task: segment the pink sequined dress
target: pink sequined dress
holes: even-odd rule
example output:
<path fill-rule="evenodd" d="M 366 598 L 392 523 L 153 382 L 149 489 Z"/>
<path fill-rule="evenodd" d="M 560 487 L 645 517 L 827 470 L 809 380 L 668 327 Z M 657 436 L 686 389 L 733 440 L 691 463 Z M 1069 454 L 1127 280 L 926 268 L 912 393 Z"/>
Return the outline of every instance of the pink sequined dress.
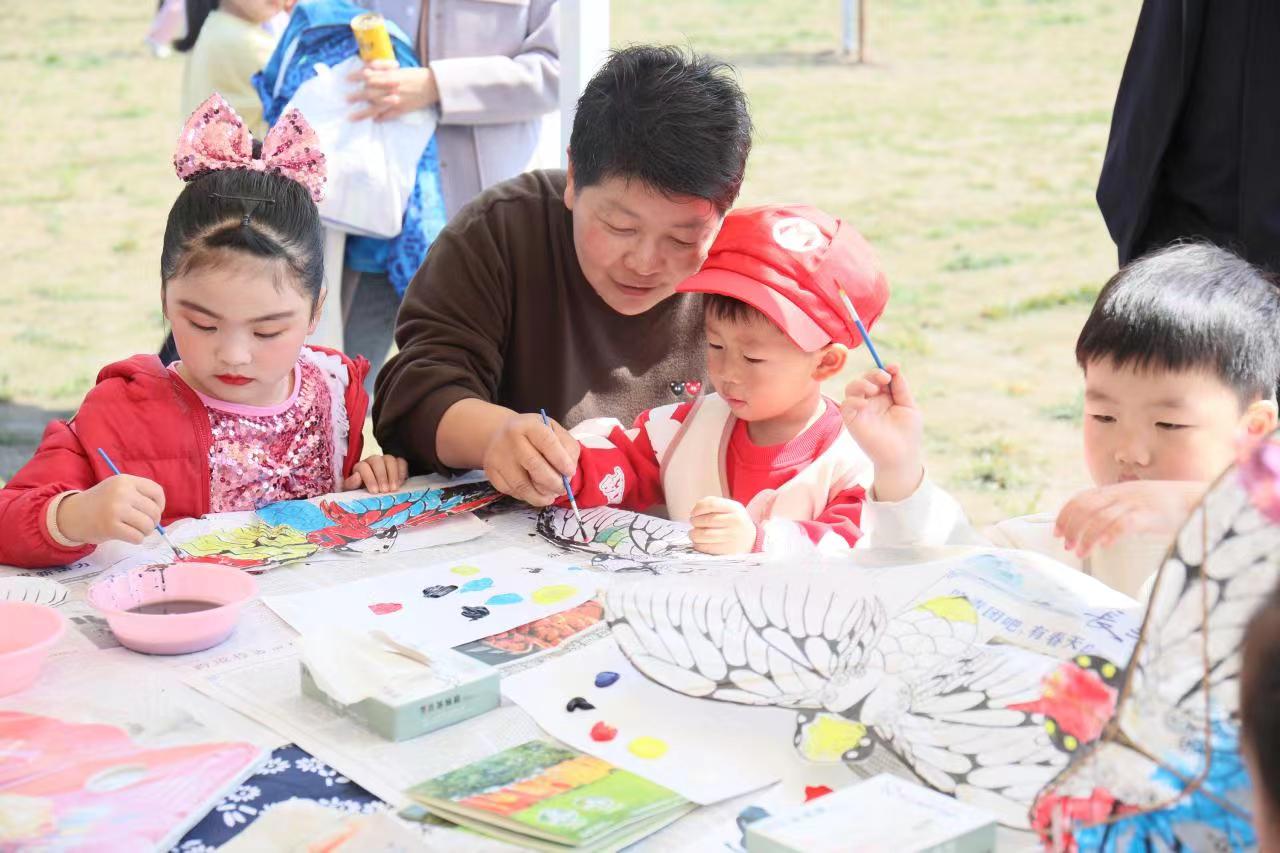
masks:
<path fill-rule="evenodd" d="M 211 479 L 211 512 L 250 511 L 272 502 L 313 497 L 335 491 L 338 484 L 333 422 L 333 397 L 321 369 L 303 357 L 295 367 L 293 390 L 288 399 L 273 407 L 261 407 L 232 404 L 196 392 L 208 410 L 212 435 L 209 456 Z"/>

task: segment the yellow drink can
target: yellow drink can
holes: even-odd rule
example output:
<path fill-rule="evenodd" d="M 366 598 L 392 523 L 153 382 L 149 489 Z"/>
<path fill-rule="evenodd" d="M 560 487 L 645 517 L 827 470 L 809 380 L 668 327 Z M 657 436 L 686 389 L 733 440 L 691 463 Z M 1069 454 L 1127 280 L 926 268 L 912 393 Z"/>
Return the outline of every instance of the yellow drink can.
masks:
<path fill-rule="evenodd" d="M 361 14 L 352 19 L 351 25 L 358 47 L 360 58 L 366 62 L 377 60 L 394 60 L 395 56 L 384 19 L 380 14 L 370 12 Z"/>

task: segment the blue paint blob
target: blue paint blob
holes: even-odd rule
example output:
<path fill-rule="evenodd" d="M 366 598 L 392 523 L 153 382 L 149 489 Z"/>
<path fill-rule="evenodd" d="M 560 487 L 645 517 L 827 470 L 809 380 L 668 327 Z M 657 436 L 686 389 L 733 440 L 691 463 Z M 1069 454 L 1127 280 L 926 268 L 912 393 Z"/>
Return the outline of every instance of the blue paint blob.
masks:
<path fill-rule="evenodd" d="M 481 591 L 492 587 L 494 582 L 491 578 L 476 578 L 464 584 L 461 588 L 461 593 Z"/>
<path fill-rule="evenodd" d="M 601 671 L 596 675 L 594 683 L 597 688 L 603 688 L 611 686 L 618 681 L 620 677 L 618 673 L 610 671 Z"/>
<path fill-rule="evenodd" d="M 500 605 L 515 604 L 520 602 L 524 599 L 521 595 L 514 593 L 504 593 L 492 596 L 486 601 L 486 605 Z"/>

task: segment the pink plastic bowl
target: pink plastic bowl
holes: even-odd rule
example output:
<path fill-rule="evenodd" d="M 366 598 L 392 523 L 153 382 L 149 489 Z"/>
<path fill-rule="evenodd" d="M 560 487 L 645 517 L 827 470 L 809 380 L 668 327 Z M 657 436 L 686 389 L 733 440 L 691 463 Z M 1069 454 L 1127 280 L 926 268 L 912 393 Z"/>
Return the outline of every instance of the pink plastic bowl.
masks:
<path fill-rule="evenodd" d="M 50 607 L 15 601 L 0 601 L 0 696 L 16 693 L 29 687 L 37 678 L 49 651 L 61 637 L 67 627 L 65 618 Z"/>
<path fill-rule="evenodd" d="M 163 567 L 139 567 L 107 576 L 90 586 L 87 596 L 90 603 L 104 615 L 117 640 L 128 649 L 151 654 L 185 654 L 210 648 L 224 641 L 234 630 L 242 605 L 256 597 L 258 590 L 255 579 L 239 569 L 215 564 L 181 562 Z M 216 602 L 220 606 L 197 612 L 158 615 L 125 612 L 142 605 L 181 600 Z"/>

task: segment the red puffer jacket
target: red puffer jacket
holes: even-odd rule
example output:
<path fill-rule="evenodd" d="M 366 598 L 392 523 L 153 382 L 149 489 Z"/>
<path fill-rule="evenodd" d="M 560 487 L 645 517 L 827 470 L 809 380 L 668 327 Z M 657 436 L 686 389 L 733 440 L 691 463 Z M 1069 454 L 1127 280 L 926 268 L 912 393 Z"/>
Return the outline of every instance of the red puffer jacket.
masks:
<path fill-rule="evenodd" d="M 47 503 L 58 494 L 70 490 L 85 490 L 113 474 L 96 449 L 104 448 L 122 472 L 156 481 L 165 491 L 164 525 L 180 518 L 204 516 L 209 510 L 211 495 L 209 453 L 212 438 L 208 412 L 196 394 L 153 355 L 140 355 L 106 366 L 71 421 L 51 421 L 34 456 L 0 492 L 0 563 L 27 568 L 62 565 L 89 555 L 95 546 L 63 547 L 51 538 L 46 522 Z M 370 366 L 362 356 L 353 361 L 331 349 L 311 347 L 318 352 L 340 356 L 349 373 L 345 403 L 350 425 L 348 447 L 344 462 L 344 476 L 348 476 L 361 457 L 363 425 L 369 401 L 362 384 Z"/>

